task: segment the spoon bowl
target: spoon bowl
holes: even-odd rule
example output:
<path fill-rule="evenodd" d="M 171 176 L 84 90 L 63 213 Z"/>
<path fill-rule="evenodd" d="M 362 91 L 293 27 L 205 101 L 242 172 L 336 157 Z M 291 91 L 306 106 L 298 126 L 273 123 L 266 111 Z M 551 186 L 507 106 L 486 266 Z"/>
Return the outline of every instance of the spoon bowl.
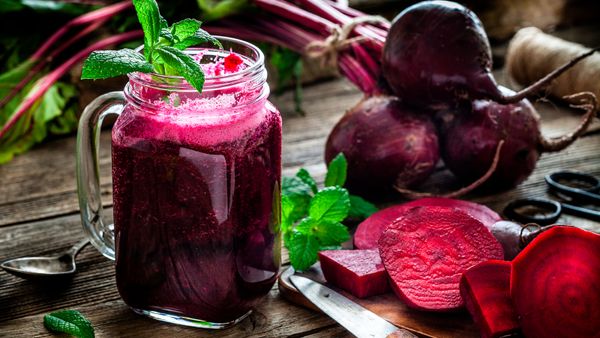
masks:
<path fill-rule="evenodd" d="M 73 275 L 76 271 L 75 257 L 82 248 L 90 242 L 86 239 L 81 241 L 67 251 L 57 256 L 25 257 L 13 259 L 3 262 L 0 266 L 7 272 L 19 277 L 25 278 L 48 277 L 63 277 Z"/>

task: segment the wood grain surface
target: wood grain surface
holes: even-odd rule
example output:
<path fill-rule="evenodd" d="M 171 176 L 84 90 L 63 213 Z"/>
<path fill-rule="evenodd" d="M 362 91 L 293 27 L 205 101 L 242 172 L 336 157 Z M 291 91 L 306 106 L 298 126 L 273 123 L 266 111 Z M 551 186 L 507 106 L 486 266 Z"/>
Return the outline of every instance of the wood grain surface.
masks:
<path fill-rule="evenodd" d="M 349 333 L 325 316 L 290 303 L 280 297 L 276 285 L 251 316 L 235 327 L 223 331 L 211 332 L 165 324 L 133 314 L 120 299 L 115 286 L 113 265 L 91 247 L 86 247 L 78 258 L 78 272 L 73 279 L 59 283 L 34 283 L 0 272 L 0 337 L 40 337 L 53 336 L 43 327 L 42 316 L 50 311 L 67 308 L 78 309 L 93 322 L 98 337 L 347 337 Z M 75 177 L 75 138 L 71 136 L 51 141 L 39 146 L 0 168 L 0 261 L 25 255 L 49 254 L 67 248 L 82 237 L 77 201 Z M 326 136 L 343 112 L 363 96 L 346 81 L 341 79 L 316 84 L 304 89 L 306 116 L 285 114 L 294 110 L 290 93 L 273 99 L 284 113 L 284 143 L 283 150 L 284 174 L 292 175 L 301 165 L 316 175 L 318 181 L 322 182 L 325 170 L 322 154 Z M 472 195 L 467 198 L 487 204 L 498 212 L 512 199 L 522 197 L 548 197 L 542 177 L 556 169 L 578 170 L 600 176 L 600 137 L 596 123 L 592 131 L 564 152 L 543 155 L 534 174 L 517 188 L 495 195 Z M 550 105 L 538 104 L 543 117 L 543 130 L 555 135 L 569 130 L 577 124 L 581 113 Z M 107 209 L 105 214 L 111 215 L 111 182 L 110 175 L 109 130 L 102 134 L 100 169 L 103 197 Z M 449 190 L 458 186 L 447 171 L 441 167 L 421 190 Z M 600 224 L 571 217 L 565 217 L 560 221 L 600 232 Z M 438 336 L 461 336 L 462 331 L 453 330 L 451 325 Z M 436 322 L 438 318 L 424 315 L 423 325 Z M 397 199 L 382 202 L 382 206 L 401 201 Z M 470 321 L 463 312 L 461 321 Z M 282 261 L 287 265 L 287 252 Z"/>

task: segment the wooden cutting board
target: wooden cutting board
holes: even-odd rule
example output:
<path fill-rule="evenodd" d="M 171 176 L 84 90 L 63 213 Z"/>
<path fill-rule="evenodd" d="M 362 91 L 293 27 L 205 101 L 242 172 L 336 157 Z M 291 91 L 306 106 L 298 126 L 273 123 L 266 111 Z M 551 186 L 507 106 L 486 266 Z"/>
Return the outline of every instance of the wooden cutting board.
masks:
<path fill-rule="evenodd" d="M 438 313 L 418 311 L 409 308 L 405 305 L 391 292 L 387 294 L 361 299 L 356 298 L 348 293 L 328 285 L 350 299 L 373 312 L 397 326 L 411 331 L 425 337 L 479 337 L 479 331 L 465 310 L 453 313 Z M 281 295 L 287 300 L 315 311 L 320 311 L 294 287 L 289 278 L 295 271 L 290 267 L 281 274 L 278 281 L 278 287 Z M 326 284 L 318 262 L 308 271 L 301 274 L 320 283 Z"/>

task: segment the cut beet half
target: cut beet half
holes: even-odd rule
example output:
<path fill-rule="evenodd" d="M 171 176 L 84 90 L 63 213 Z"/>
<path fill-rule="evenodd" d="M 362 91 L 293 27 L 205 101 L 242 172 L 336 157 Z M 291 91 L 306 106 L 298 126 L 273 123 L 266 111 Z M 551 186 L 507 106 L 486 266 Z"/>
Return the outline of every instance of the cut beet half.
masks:
<path fill-rule="evenodd" d="M 479 264 L 469 269 L 463 274 L 460 284 L 460 293 L 467 309 L 475 322 L 481 330 L 481 337 L 486 338 L 493 338 L 517 336 L 520 331 L 519 325 L 510 295 L 510 285 L 511 263 L 505 261 L 491 260 Z"/>
<path fill-rule="evenodd" d="M 512 262 L 511 285 L 511 296 L 525 337 L 567 337 L 571 338 L 586 337 L 600 337 L 600 235 L 573 227 L 557 226 L 542 233 L 531 242 Z"/>
<path fill-rule="evenodd" d="M 392 290 L 409 306 L 417 309 L 435 311 L 448 311 L 460 308 L 464 305 L 459 290 L 459 284 L 462 274 L 469 268 L 484 261 L 492 259 L 502 259 L 503 253 L 501 245 L 481 222 L 461 210 L 445 207 L 433 207 L 416 207 L 408 211 L 405 216 L 396 220 L 384 231 L 379 242 L 379 250 L 385 267 L 391 279 Z"/>
<path fill-rule="evenodd" d="M 404 216 L 406 212 L 414 207 L 425 206 L 440 206 L 456 208 L 465 212 L 481 222 L 489 229 L 496 222 L 501 220 L 500 215 L 486 206 L 468 201 L 446 198 L 440 198 L 434 197 L 432 198 L 423 198 L 406 203 L 394 206 L 378 211 L 362 222 L 357 228 L 354 235 L 354 246 L 359 249 L 371 249 L 376 248 L 379 238 L 387 226 L 400 217 Z"/>
<path fill-rule="evenodd" d="M 359 298 L 364 298 L 389 292 L 390 290 L 387 274 L 381 261 L 380 255 L 377 250 L 327 250 L 319 252 L 319 258 L 324 276 L 329 283 L 349 292 Z"/>

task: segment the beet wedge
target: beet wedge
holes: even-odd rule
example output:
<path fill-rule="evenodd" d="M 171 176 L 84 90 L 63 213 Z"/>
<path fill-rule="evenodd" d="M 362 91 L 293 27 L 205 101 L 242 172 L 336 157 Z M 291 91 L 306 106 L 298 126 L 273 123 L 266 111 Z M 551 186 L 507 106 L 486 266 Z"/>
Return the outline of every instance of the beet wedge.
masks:
<path fill-rule="evenodd" d="M 379 249 L 383 263 L 391 279 L 391 285 L 396 294 L 410 307 L 422 310 L 437 311 L 449 311 L 461 308 L 464 304 L 459 291 L 460 278 L 467 269 L 479 263 L 492 259 L 502 259 L 503 253 L 501 245 L 481 222 L 461 210 L 445 207 L 415 207 L 407 212 L 405 216 L 394 221 L 384 232 L 379 241 Z"/>
<path fill-rule="evenodd" d="M 364 298 L 389 292 L 390 290 L 387 274 L 381 261 L 380 255 L 377 250 L 327 250 L 319 252 L 319 258 L 324 276 L 329 283 L 349 292 L 353 295 L 359 298 Z"/>
<path fill-rule="evenodd" d="M 511 262 L 496 260 L 491 260 L 479 264 L 469 269 L 463 274 L 460 284 L 460 293 L 467 309 L 471 315 L 474 321 L 480 329 L 482 338 L 493 338 L 517 336 L 520 332 L 519 323 L 510 296 L 510 286 Z"/>
<path fill-rule="evenodd" d="M 420 206 L 440 206 L 456 208 L 465 212 L 481 222 L 489 229 L 495 223 L 501 220 L 500 215 L 486 206 L 469 201 L 447 198 L 432 197 L 428 198 L 423 198 L 394 206 L 378 211 L 362 222 L 357 228 L 354 235 L 354 247 L 360 249 L 370 249 L 377 248 L 379 238 L 387 226 L 400 217 L 403 217 L 410 209 Z"/>
<path fill-rule="evenodd" d="M 525 337 L 548 337 L 559 338 L 600 337 L 600 235 L 573 227 L 557 226 L 542 233 L 529 244 L 512 262 L 511 283 L 511 296 Z"/>

